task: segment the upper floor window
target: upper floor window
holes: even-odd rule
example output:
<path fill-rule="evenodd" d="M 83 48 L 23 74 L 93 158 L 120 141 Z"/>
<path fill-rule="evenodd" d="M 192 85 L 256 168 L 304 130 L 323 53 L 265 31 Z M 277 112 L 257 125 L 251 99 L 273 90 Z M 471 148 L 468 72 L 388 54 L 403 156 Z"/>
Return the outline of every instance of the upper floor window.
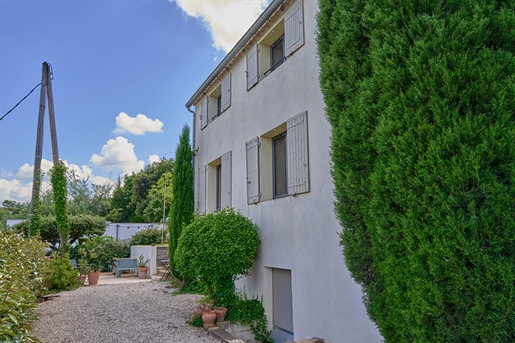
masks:
<path fill-rule="evenodd" d="M 246 56 L 247 70 L 247 90 L 249 90 L 258 83 L 260 79 L 268 75 L 283 63 L 285 59 L 291 55 L 304 44 L 303 7 L 302 0 L 298 0 L 292 4 L 284 14 L 284 18 L 278 21 L 264 36 L 257 44 L 253 46 Z"/>
<path fill-rule="evenodd" d="M 285 132 L 277 136 L 272 139 L 272 152 L 273 176 L 273 193 L 274 197 L 280 197 L 288 194 L 287 183 L 287 162 L 286 139 L 286 132 Z"/>
<path fill-rule="evenodd" d="M 200 114 L 201 118 L 201 127 L 202 129 L 219 116 L 227 109 L 231 106 L 231 74 L 229 73 L 223 78 L 221 83 L 219 84 L 213 89 L 202 99 L 200 104 L 201 108 Z"/>

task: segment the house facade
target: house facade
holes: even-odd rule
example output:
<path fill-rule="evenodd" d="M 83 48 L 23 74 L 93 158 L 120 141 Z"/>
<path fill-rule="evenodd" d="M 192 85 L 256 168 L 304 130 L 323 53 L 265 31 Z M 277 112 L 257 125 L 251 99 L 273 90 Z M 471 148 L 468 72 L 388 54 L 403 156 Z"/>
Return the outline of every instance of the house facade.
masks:
<path fill-rule="evenodd" d="M 361 288 L 352 279 L 344 264 L 338 233 L 341 229 L 334 213 L 333 185 L 330 170 L 330 127 L 325 117 L 323 98 L 319 86 L 319 70 L 316 41 L 316 17 L 318 2 L 309 0 L 275 0 L 270 5 L 187 102 L 186 106 L 194 115 L 193 134 L 195 206 L 200 213 L 217 211 L 225 207 L 234 207 L 260 227 L 261 245 L 251 275 L 238 281 L 238 287 L 244 287 L 248 295 L 263 296 L 263 302 L 273 337 L 279 342 L 316 337 L 329 342 L 380 342 L 382 339 L 375 325 L 368 317 L 362 301 Z"/>

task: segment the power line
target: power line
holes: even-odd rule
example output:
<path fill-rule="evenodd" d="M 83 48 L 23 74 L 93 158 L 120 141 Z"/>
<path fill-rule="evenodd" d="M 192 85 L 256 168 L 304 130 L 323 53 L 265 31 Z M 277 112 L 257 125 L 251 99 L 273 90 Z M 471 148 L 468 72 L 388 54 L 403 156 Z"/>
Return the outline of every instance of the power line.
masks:
<path fill-rule="evenodd" d="M 41 85 L 41 83 L 39 83 L 24 97 L 12 108 L 0 118 L 0 122 L 3 119 L 11 112 L 32 93 L 35 89 Z"/>

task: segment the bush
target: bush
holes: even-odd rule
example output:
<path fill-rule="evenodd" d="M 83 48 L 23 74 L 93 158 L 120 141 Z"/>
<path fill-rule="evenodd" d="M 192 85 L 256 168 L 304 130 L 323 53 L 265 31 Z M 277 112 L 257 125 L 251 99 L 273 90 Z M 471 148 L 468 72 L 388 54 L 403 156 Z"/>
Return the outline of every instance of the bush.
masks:
<path fill-rule="evenodd" d="M 319 36 L 320 80 L 328 118 L 332 127 L 332 155 L 337 214 L 344 229 L 341 236 L 346 263 L 355 280 L 363 286 L 368 314 L 376 322 L 386 342 L 515 342 L 515 247 L 513 243 L 515 235 L 515 144 L 515 2 L 492 0 L 463 1 L 321 0 L 318 21 Z"/>
<path fill-rule="evenodd" d="M 36 310 L 37 297 L 42 291 L 42 276 L 45 271 L 48 262 L 44 256 L 47 245 L 37 238 L 25 239 L 0 229 L 0 300 L 0 342 L 26 342 L 35 341 L 29 336 L 30 322 L 36 319 Z"/>
<path fill-rule="evenodd" d="M 78 248 L 80 258 L 85 258 L 95 271 L 104 271 L 108 270 L 112 264 L 113 258 L 126 258 L 130 257 L 130 247 L 128 243 L 124 241 L 116 241 L 112 236 L 96 236 L 98 237 L 93 237 L 84 242 L 85 243 Z"/>
<path fill-rule="evenodd" d="M 48 290 L 55 291 L 76 289 L 79 286 L 78 281 L 78 271 L 74 269 L 70 262 L 69 254 L 66 254 L 65 257 L 61 257 L 59 253 L 54 253 L 51 258 L 47 274 L 45 275 L 44 282 Z"/>
<path fill-rule="evenodd" d="M 137 232 L 132 237 L 130 244 L 131 246 L 136 245 L 146 245 L 157 244 L 161 244 L 162 240 L 163 230 L 156 228 L 148 228 Z M 164 242 L 168 242 L 168 230 L 164 230 Z"/>
<path fill-rule="evenodd" d="M 194 219 L 192 223 L 184 228 L 178 242 L 178 246 L 175 255 L 175 263 L 178 270 L 185 277 L 193 280 L 197 280 L 206 287 L 208 297 L 215 300 L 217 305 L 229 305 L 235 300 L 234 289 L 234 280 L 241 275 L 247 275 L 255 260 L 260 242 L 257 226 L 250 220 L 232 209 L 225 209 L 219 212 L 206 214 Z"/>
<path fill-rule="evenodd" d="M 270 338 L 271 332 L 267 330 L 267 321 L 263 305 L 262 298 L 253 297 L 249 299 L 244 291 L 237 292 L 237 299 L 233 306 L 229 306 L 225 320 L 232 322 L 239 322 L 245 325 L 249 325 L 251 328 L 251 332 L 255 335 L 255 340 L 264 343 L 273 343 L 273 340 Z"/>

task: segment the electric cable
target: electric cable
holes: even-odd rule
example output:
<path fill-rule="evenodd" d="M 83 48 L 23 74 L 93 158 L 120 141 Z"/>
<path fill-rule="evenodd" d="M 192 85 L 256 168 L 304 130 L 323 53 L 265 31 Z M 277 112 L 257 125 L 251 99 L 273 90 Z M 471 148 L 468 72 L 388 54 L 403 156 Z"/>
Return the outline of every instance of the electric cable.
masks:
<path fill-rule="evenodd" d="M 11 112 L 32 93 L 35 89 L 41 85 L 41 83 L 39 83 L 23 98 L 12 108 L 0 118 L 0 122 L 2 120 Z"/>

